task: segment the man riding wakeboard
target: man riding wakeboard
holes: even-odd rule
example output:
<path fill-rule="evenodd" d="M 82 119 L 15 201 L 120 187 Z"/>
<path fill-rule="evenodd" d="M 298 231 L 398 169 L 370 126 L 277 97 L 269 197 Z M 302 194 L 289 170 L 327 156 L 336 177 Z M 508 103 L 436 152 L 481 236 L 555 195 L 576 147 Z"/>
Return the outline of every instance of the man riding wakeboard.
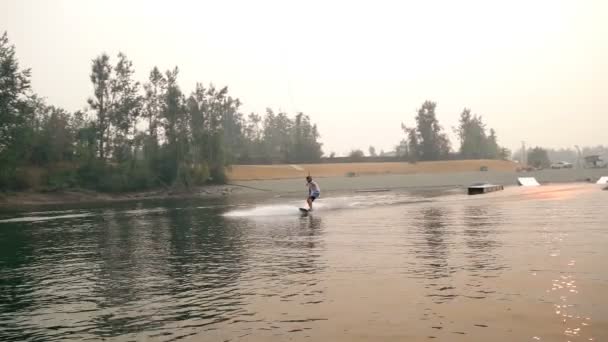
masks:
<path fill-rule="evenodd" d="M 320 188 L 318 184 L 314 181 L 313 181 L 311 176 L 310 175 L 306 177 L 307 184 L 305 185 L 307 186 L 309 191 L 307 199 L 307 203 L 309 207 L 309 211 L 313 211 L 312 204 L 320 195 Z"/>

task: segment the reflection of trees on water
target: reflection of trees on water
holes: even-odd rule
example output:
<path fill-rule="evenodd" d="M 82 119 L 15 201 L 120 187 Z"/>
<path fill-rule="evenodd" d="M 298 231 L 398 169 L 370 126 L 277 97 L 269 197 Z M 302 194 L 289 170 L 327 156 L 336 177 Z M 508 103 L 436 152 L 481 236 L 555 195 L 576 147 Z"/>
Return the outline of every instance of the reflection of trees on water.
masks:
<path fill-rule="evenodd" d="M 453 292 L 451 275 L 458 270 L 458 265 L 455 264 L 454 260 L 450 260 L 450 255 L 452 243 L 453 223 L 448 211 L 444 207 L 432 206 L 424 208 L 420 213 L 420 216 L 416 218 L 416 235 L 417 240 L 415 253 L 417 258 L 424 263 L 417 265 L 415 272 L 418 277 L 424 279 L 426 289 L 428 289 L 427 297 L 433 298 L 433 303 L 440 304 L 449 301 L 457 297 Z"/>
<path fill-rule="evenodd" d="M 505 266 L 496 250 L 501 244 L 498 239 L 498 234 L 500 234 L 500 226 L 502 219 L 500 209 L 493 206 L 483 205 L 476 205 L 474 206 L 465 206 L 463 217 L 464 229 L 463 234 L 465 239 L 465 243 L 468 249 L 465 253 L 470 263 L 464 267 L 474 276 L 485 277 L 493 277 L 497 276 L 497 271 L 502 270 Z"/>
<path fill-rule="evenodd" d="M 74 338 L 91 338 L 121 336 L 137 339 L 157 333 L 189 330 L 171 329 L 180 326 L 201 332 L 201 327 L 252 315 L 251 296 L 258 298 L 268 293 L 281 295 L 281 289 L 300 284 L 314 291 L 315 275 L 321 268 L 319 260 L 322 220 L 312 216 L 294 220 L 263 222 L 248 220 L 228 220 L 212 210 L 191 208 L 182 209 L 137 207 L 130 210 L 122 205 L 120 210 L 106 209 L 91 217 L 38 223 L 23 223 L 0 232 L 0 328 L 11 328 L 15 337 L 23 338 L 33 333 L 42 336 L 63 336 L 64 328 L 49 330 L 48 326 L 64 326 L 72 332 Z M 35 323 L 26 317 L 39 308 L 46 308 Z"/>
<path fill-rule="evenodd" d="M 30 224 L 16 223 L 3 223 L 0 227 L 0 340 L 11 340 L 11 335 L 3 335 L 12 331 L 27 330 L 32 328 L 18 319 L 22 312 L 31 312 L 36 304 L 33 294 L 35 290 L 32 286 L 33 282 L 37 281 L 27 269 L 31 268 L 35 251 L 35 246 L 32 241 Z M 20 336 L 25 340 L 26 336 L 17 334 L 16 339 Z"/>
<path fill-rule="evenodd" d="M 132 334 L 167 329 L 166 322 L 182 322 L 175 325 L 198 328 L 253 315 L 248 309 L 249 298 L 271 290 L 278 294 L 278 288 L 263 289 L 262 287 L 287 280 L 285 274 L 314 272 L 318 237 L 321 225 L 320 219 L 308 218 L 295 223 L 272 222 L 271 227 L 250 220 L 230 220 L 210 211 L 191 208 L 187 209 L 171 209 L 156 215 L 124 216 L 120 215 L 106 220 L 108 242 L 100 249 L 105 250 L 103 263 L 107 271 L 98 289 L 106 289 L 104 295 L 106 307 L 112 311 L 130 312 L 130 315 L 102 316 L 97 319 L 100 331 L 112 331 L 116 334 Z"/>
<path fill-rule="evenodd" d="M 451 271 L 448 263 L 449 251 L 449 236 L 445 221 L 445 209 L 440 207 L 427 207 L 422 210 L 420 216 L 416 218 L 415 225 L 416 233 L 415 235 L 416 241 L 414 245 L 415 250 L 414 253 L 418 259 L 424 260 L 423 264 L 418 266 L 414 272 L 420 277 L 430 279 L 435 279 L 449 277 Z"/>
<path fill-rule="evenodd" d="M 184 325 L 203 326 L 225 320 L 243 305 L 239 292 L 235 290 L 243 267 L 242 260 L 246 247 L 241 241 L 242 235 L 238 228 L 226 225 L 222 218 L 206 210 L 188 208 L 184 209 L 169 209 L 158 215 L 120 215 L 107 222 L 109 233 L 107 239 L 114 242 L 104 246 L 106 254 L 103 262 L 108 270 L 101 289 L 114 289 L 106 295 L 108 308 L 130 311 L 131 315 L 121 315 L 121 319 L 100 316 L 101 331 L 107 328 L 115 333 L 125 334 L 160 329 L 168 322 L 182 321 Z"/>

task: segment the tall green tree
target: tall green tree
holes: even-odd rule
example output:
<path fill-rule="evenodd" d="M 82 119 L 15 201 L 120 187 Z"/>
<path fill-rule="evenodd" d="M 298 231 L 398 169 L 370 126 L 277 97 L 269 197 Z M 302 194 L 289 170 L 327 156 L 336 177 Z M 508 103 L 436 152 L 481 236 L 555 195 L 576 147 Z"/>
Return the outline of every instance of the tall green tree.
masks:
<path fill-rule="evenodd" d="M 429 101 L 425 101 L 422 106 L 418 111 L 416 118 L 417 128 L 421 158 L 424 160 L 438 160 L 447 156 L 450 149 L 450 145 L 449 141 L 438 121 L 435 113 L 436 103 Z"/>
<path fill-rule="evenodd" d="M 183 93 L 177 82 L 177 77 L 180 70 L 176 67 L 172 70 L 168 70 L 165 75 L 167 82 L 163 112 L 161 114 L 161 123 L 165 133 L 166 143 L 163 158 L 163 178 L 166 183 L 183 183 L 186 179 L 178 180 L 178 176 L 183 175 L 179 173 L 183 167 L 182 163 L 185 161 L 188 150 L 188 121 Z"/>
<path fill-rule="evenodd" d="M 165 96 L 167 89 L 167 80 L 159 69 L 155 66 L 151 71 L 149 75 L 148 80 L 144 85 L 144 93 L 141 116 L 147 123 L 147 133 L 144 137 L 143 142 L 143 154 L 149 169 L 158 174 L 160 165 L 159 164 L 159 131 L 161 127 L 160 121 L 166 105 Z"/>
<path fill-rule="evenodd" d="M 9 187 L 13 185 L 17 167 L 24 159 L 24 149 L 27 145 L 29 126 L 33 117 L 33 112 L 29 104 L 30 90 L 30 69 L 21 69 L 15 55 L 15 47 L 11 44 L 5 31 L 0 38 L 0 166 L 0 187 Z"/>
<path fill-rule="evenodd" d="M 113 155 L 116 161 L 123 162 L 133 158 L 135 137 L 136 133 L 136 126 L 142 110 L 143 103 L 140 93 L 140 83 L 133 80 L 134 71 L 132 63 L 123 53 L 118 53 L 118 61 L 114 69 L 114 78 L 111 79 L 111 96 L 113 100 L 109 115 L 109 120 L 114 129 L 113 146 Z"/>
<path fill-rule="evenodd" d="M 84 165 L 91 165 L 97 154 L 97 134 L 95 121 L 88 118 L 85 112 L 78 111 L 73 114 L 72 119 L 71 119 L 74 137 L 74 160 Z"/>
<path fill-rule="evenodd" d="M 199 164 L 206 163 L 209 157 L 208 147 L 210 139 L 209 124 L 208 102 L 206 90 L 201 83 L 197 83 L 195 89 L 189 97 L 187 102 L 188 112 L 190 117 L 190 121 L 192 136 L 192 155 L 194 163 Z"/>
<path fill-rule="evenodd" d="M 408 160 L 411 162 L 415 162 L 421 159 L 422 155 L 421 147 L 419 141 L 419 135 L 416 129 L 407 127 L 404 125 L 402 125 L 402 128 L 405 132 L 407 136 L 407 140 L 406 147 Z"/>
<path fill-rule="evenodd" d="M 472 115 L 470 109 L 465 108 L 461 114 L 459 125 L 456 131 L 460 140 L 460 154 L 465 159 L 480 159 L 486 157 L 487 145 L 487 139 L 485 131 L 485 127 L 480 116 Z"/>
<path fill-rule="evenodd" d="M 289 154 L 291 162 L 314 162 L 319 160 L 322 156 L 321 145 L 318 141 L 319 137 L 318 131 L 316 125 L 311 124 L 310 117 L 302 113 L 298 113 L 295 118 L 292 127 L 293 144 L 291 146 L 292 151 Z"/>
<path fill-rule="evenodd" d="M 148 136 L 153 140 L 155 144 L 158 144 L 158 137 L 159 121 L 165 105 L 164 96 L 166 92 L 167 80 L 157 67 L 154 67 L 149 75 L 148 81 L 144 86 L 145 96 L 143 100 L 144 103 L 143 108 L 142 115 L 148 122 Z"/>
<path fill-rule="evenodd" d="M 486 158 L 495 159 L 500 158 L 501 153 L 501 149 L 499 145 L 498 144 L 496 133 L 494 129 L 490 129 L 490 133 L 487 140 L 487 145 Z"/>
<path fill-rule="evenodd" d="M 224 129 L 223 125 L 224 121 L 223 116 L 225 107 L 225 103 L 228 91 L 226 87 L 218 90 L 215 86 L 211 85 L 207 91 L 207 95 L 209 99 L 208 112 L 209 123 L 208 127 L 209 133 L 208 156 L 211 177 L 213 181 L 220 182 L 224 179 L 224 167 L 226 163 L 226 150 L 224 142 Z"/>
<path fill-rule="evenodd" d="M 448 156 L 450 149 L 450 142 L 439 123 L 435 115 L 436 103 L 429 101 L 425 101 L 417 113 L 416 120 L 416 128 L 408 127 L 402 123 L 402 128 L 407 137 L 407 144 L 403 144 L 402 151 L 406 145 L 407 147 L 408 160 L 412 161 L 423 160 L 439 160 Z"/>
<path fill-rule="evenodd" d="M 95 111 L 97 119 L 96 123 L 97 143 L 98 156 L 102 161 L 106 159 L 110 136 L 110 121 L 109 110 L 112 106 L 110 97 L 111 89 L 111 81 L 112 67 L 110 63 L 110 59 L 107 54 L 103 54 L 92 61 L 92 67 L 90 77 L 94 90 L 94 97 L 88 99 L 89 106 Z"/>
<path fill-rule="evenodd" d="M 486 128 L 481 116 L 475 115 L 471 115 L 471 110 L 465 108 L 461 114 L 460 118 L 459 125 L 455 130 L 460 140 L 460 154 L 462 158 L 467 159 L 482 159 L 480 158 L 495 159 L 500 158 L 501 152 L 500 146 L 498 145 L 496 133 L 494 129 L 490 129 L 489 136 L 486 132 Z"/>
<path fill-rule="evenodd" d="M 253 159 L 256 160 L 261 160 L 265 157 L 263 138 L 262 117 L 255 113 L 250 113 L 247 117 L 243 133 L 244 135 L 245 144 L 241 158 L 241 160 L 247 162 Z"/>
<path fill-rule="evenodd" d="M 267 155 L 269 160 L 285 163 L 289 162 L 290 158 L 290 153 L 292 141 L 291 133 L 293 126 L 293 122 L 289 119 L 285 113 L 281 112 L 275 115 L 273 111 L 268 107 L 264 121 L 264 142 Z"/>

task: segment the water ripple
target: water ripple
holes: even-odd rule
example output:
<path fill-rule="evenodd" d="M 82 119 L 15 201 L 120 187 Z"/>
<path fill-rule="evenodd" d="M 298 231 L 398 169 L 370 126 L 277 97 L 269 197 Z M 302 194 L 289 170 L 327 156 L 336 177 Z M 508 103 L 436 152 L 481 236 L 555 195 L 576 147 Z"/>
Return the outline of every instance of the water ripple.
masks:
<path fill-rule="evenodd" d="M 456 195 L 428 198 L 406 194 L 341 197 L 319 204 L 320 210 L 309 216 L 224 215 L 228 213 L 264 213 L 275 204 L 196 203 L 148 207 L 54 210 L 3 216 L 0 227 L 0 341 L 130 340 L 176 341 L 181 340 L 370 340 L 391 339 L 486 340 L 500 335 L 507 340 L 550 340 L 555 337 L 607 340 L 603 317 L 607 317 L 608 276 L 603 268 L 608 240 L 605 192 L 567 188 L 548 191 L 513 189 L 482 199 Z"/>

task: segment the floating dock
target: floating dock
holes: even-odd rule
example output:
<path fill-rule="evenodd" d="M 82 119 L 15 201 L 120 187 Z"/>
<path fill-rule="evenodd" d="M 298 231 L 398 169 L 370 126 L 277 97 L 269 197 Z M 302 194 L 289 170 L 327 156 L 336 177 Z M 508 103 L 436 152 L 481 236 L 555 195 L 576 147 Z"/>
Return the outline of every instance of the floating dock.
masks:
<path fill-rule="evenodd" d="M 468 195 L 473 195 L 482 194 L 499 191 L 504 190 L 504 186 L 500 185 L 489 184 L 485 183 L 487 184 L 475 184 L 468 187 Z"/>

